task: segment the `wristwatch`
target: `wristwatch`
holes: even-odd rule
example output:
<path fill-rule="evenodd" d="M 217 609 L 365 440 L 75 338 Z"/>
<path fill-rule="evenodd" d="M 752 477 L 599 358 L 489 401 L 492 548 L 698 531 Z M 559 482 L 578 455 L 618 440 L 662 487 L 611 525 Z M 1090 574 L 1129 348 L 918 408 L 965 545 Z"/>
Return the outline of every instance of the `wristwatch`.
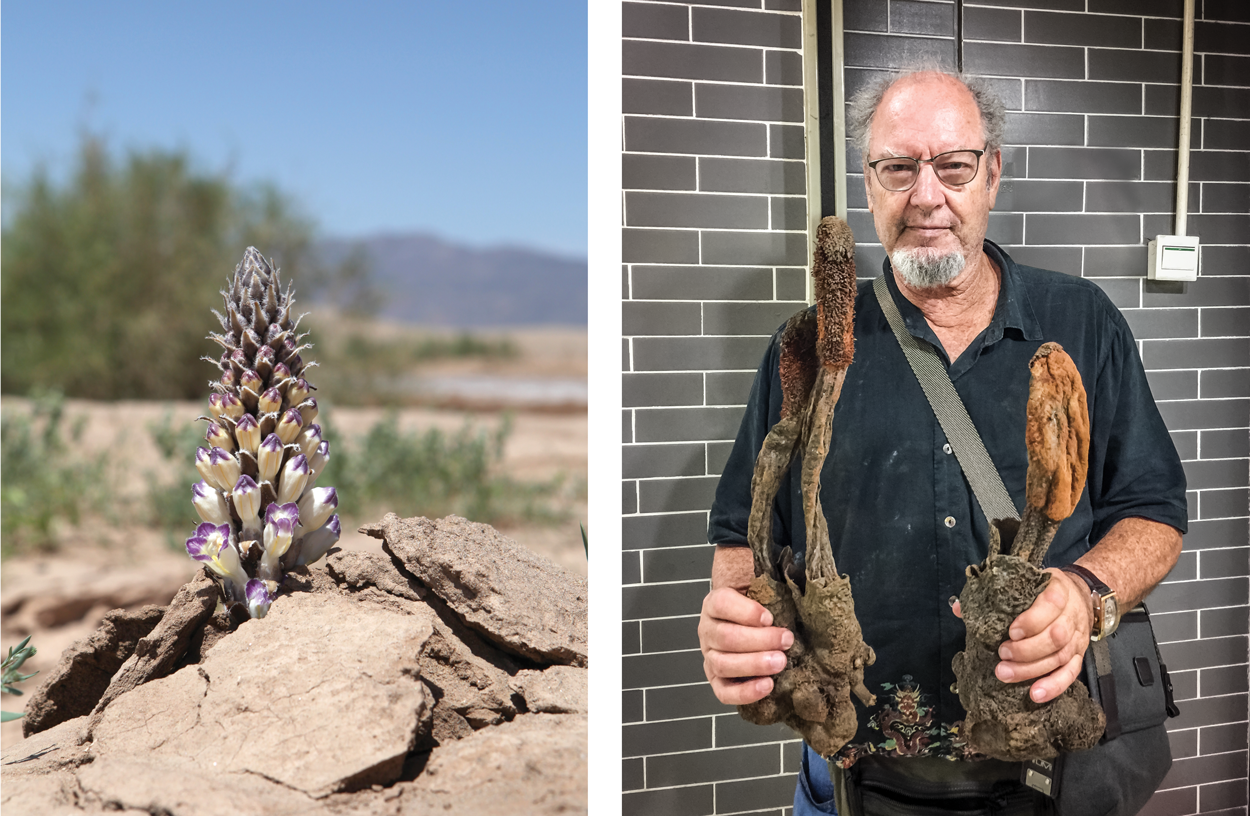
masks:
<path fill-rule="evenodd" d="M 1121 616 L 1118 598 L 1115 593 L 1093 573 L 1084 567 L 1075 563 L 1059 568 L 1063 571 L 1080 578 L 1090 588 L 1093 614 L 1091 641 L 1099 641 L 1112 634 L 1118 626 Z"/>

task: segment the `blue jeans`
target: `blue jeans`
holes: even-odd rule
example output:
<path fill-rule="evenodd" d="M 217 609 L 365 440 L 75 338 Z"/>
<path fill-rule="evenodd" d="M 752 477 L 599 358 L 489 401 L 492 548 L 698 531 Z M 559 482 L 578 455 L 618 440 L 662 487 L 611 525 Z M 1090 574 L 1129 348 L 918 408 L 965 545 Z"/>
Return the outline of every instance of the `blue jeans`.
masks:
<path fill-rule="evenodd" d="M 795 793 L 793 816 L 816 816 L 820 814 L 837 814 L 834 787 L 830 774 L 828 762 L 804 743 L 801 766 Z"/>

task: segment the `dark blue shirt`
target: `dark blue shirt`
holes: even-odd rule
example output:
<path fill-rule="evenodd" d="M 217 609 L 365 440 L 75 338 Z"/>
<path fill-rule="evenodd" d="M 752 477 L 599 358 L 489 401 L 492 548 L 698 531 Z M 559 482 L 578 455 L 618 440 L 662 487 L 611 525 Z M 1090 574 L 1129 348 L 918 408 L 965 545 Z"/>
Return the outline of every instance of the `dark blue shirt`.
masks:
<path fill-rule="evenodd" d="M 988 524 L 868 283 L 861 282 L 855 304 L 855 355 L 833 417 L 832 443 L 821 476 L 821 497 L 838 572 L 850 576 L 858 620 L 878 659 L 866 672 L 865 683 L 878 699 L 871 712 L 859 707 L 860 731 L 839 756 L 845 766 L 862 754 L 969 756 L 957 733 L 964 712 L 955 693 L 951 657 L 964 647 L 964 625 L 949 609 L 948 599 L 961 593 L 967 565 L 980 563 L 988 553 Z M 1143 517 L 1186 531 L 1185 479 L 1179 458 L 1151 395 L 1133 337 L 1121 314 L 1097 286 L 1084 279 L 1015 264 L 999 247 L 987 240 L 984 249 L 1002 271 L 1002 283 L 992 322 L 952 364 L 919 309 L 900 294 L 887 261 L 885 278 L 910 333 L 936 347 L 1016 506 L 1023 510 L 1027 459 L 1025 427 L 1030 357 L 1044 341 L 1058 341 L 1075 362 L 1087 393 L 1091 432 L 1087 486 L 1073 515 L 1061 525 L 1044 561 L 1047 567 L 1072 563 L 1124 517 Z M 766 434 L 780 415 L 779 333 L 774 336 L 756 378 L 738 436 L 718 486 L 710 517 L 709 540 L 718 545 L 745 546 L 753 463 Z M 805 536 L 797 460 L 782 483 L 774 508 L 774 546 L 804 550 Z"/>

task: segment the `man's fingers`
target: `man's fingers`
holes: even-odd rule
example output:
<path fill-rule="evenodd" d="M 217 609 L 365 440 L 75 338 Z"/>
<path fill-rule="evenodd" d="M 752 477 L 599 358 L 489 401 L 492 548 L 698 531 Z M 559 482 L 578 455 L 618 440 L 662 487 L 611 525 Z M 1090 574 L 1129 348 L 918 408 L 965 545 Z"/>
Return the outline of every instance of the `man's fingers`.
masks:
<path fill-rule="evenodd" d="M 711 685 L 717 698 L 723 703 L 731 705 L 742 705 L 758 701 L 768 695 L 773 687 L 773 679 L 766 677 L 756 677 L 743 680 L 733 680 L 713 677 L 711 681 Z"/>
<path fill-rule="evenodd" d="M 762 605 L 729 587 L 721 587 L 710 592 L 704 599 L 702 613 L 704 618 L 712 618 L 731 622 L 746 626 L 772 626 L 772 616 Z"/>
<path fill-rule="evenodd" d="M 1084 653 L 1080 643 L 1086 639 L 1083 635 L 1078 635 L 1072 621 L 1065 616 L 1060 616 L 1046 629 L 1032 637 L 1004 642 L 999 649 L 999 657 L 1006 661 L 1019 664 L 1030 664 L 1061 654 L 1054 664 L 1044 670 L 1049 672 L 1078 652 Z"/>
<path fill-rule="evenodd" d="M 1030 697 L 1036 702 L 1041 703 L 1049 701 L 1058 697 L 1076 680 L 1080 673 L 1083 661 L 1082 656 L 1078 655 L 1073 657 L 1055 671 L 1037 680 L 1030 688 Z"/>
<path fill-rule="evenodd" d="M 1010 626 L 1009 635 L 1012 642 L 1034 637 L 1044 632 L 1066 609 L 1070 601 L 1067 582 L 1063 580 L 1056 580 L 1052 573 L 1052 577 L 1044 591 L 1036 598 L 1031 606 L 1017 617 Z"/>
<path fill-rule="evenodd" d="M 705 669 L 710 678 L 738 680 L 746 678 L 771 676 L 781 671 L 786 666 L 786 656 L 784 652 L 772 651 L 745 653 L 734 653 L 710 651 L 705 656 Z"/>

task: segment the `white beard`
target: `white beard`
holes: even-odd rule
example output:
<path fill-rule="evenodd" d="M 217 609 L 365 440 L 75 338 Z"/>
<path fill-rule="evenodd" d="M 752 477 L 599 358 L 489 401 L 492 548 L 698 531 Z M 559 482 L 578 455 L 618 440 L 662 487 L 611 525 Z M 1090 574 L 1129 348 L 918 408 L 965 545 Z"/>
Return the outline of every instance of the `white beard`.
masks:
<path fill-rule="evenodd" d="M 935 288 L 949 284 L 953 280 L 964 270 L 966 262 L 964 256 L 956 251 L 944 253 L 934 248 L 920 247 L 896 249 L 890 256 L 893 267 L 898 270 L 905 282 L 913 288 L 922 289 Z"/>

